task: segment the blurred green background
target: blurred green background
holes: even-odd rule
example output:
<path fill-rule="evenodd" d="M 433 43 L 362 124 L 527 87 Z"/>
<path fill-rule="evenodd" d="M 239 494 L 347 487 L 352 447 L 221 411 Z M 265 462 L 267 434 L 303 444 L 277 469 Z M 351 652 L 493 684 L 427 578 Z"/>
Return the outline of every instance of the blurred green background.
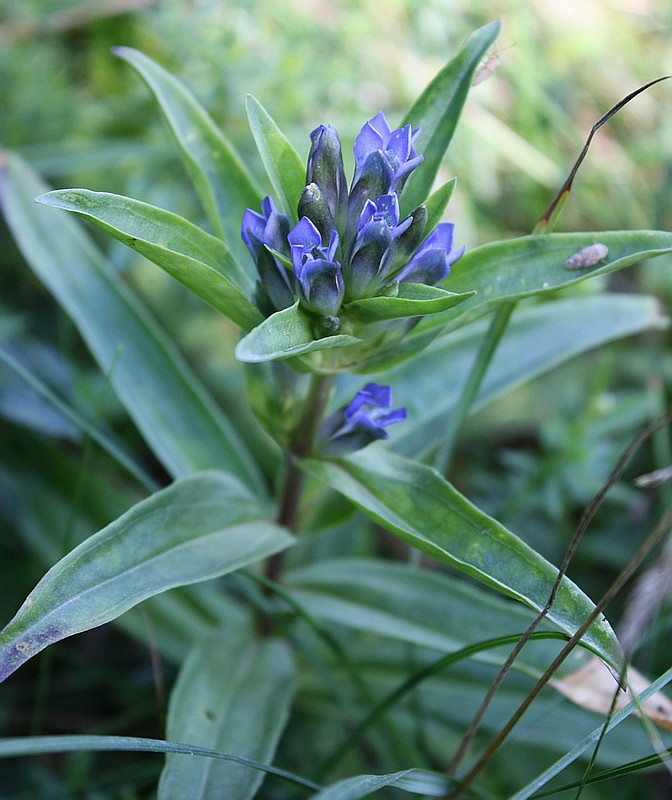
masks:
<path fill-rule="evenodd" d="M 119 192 L 174 211 L 207 227 L 168 133 L 142 81 L 109 50 L 119 44 L 137 47 L 178 76 L 194 93 L 263 180 L 243 106 L 246 93 L 258 96 L 304 157 L 312 128 L 330 121 L 341 131 L 346 159 L 361 123 L 383 109 L 393 125 L 474 28 L 499 17 L 504 23 L 497 50 L 500 66 L 472 91 L 440 178 L 459 178 L 447 215 L 456 225 L 456 243 L 469 246 L 530 232 L 568 173 L 593 123 L 622 97 L 648 81 L 672 71 L 672 3 L 652 0 L 422 0 L 301 0 L 226 2 L 211 0 L 0 0 L 0 148 L 17 151 L 54 186 Z M 453 478 L 466 493 L 551 558 L 559 560 L 579 514 L 604 479 L 631 435 L 667 403 L 672 374 L 667 333 L 652 333 L 586 356 L 476 415 L 463 438 Z M 104 524 L 140 495 L 112 464 L 32 397 L 10 372 L 0 369 L 0 513 L 4 518 L 0 558 L 15 567 L 0 591 L 1 625 L 66 544 Z M 558 231 L 672 227 L 672 80 L 643 93 L 598 132 L 560 220 Z M 5 733 L 50 730 L 134 731 L 136 721 L 154 717 L 151 672 L 118 642 L 126 640 L 110 626 L 72 649 L 60 648 L 62 680 L 33 699 L 35 672 L 17 676 L 9 704 L 0 707 L 0 726 Z M 71 403 L 111 426 L 136 448 L 143 448 L 66 318 L 30 272 L 3 226 L 0 232 L 0 344 L 10 341 L 17 357 Z M 241 385 L 231 364 L 232 330 L 209 309 L 158 270 L 118 243 L 92 233 L 119 271 L 171 333 L 228 410 L 240 404 Z M 575 564 L 574 578 L 592 594 L 602 590 L 648 528 L 660 499 L 644 500 L 626 487 L 614 494 Z M 573 291 L 592 292 L 606 287 L 655 294 L 668 309 L 672 298 L 672 263 L 662 258 Z M 664 433 L 637 463 L 641 471 L 670 463 L 669 440 Z M 68 760 L 68 786 L 92 785 L 91 759 L 81 754 Z M 57 796 L 62 787 L 46 769 L 34 774 L 45 784 L 22 796 L 16 782 L 11 797 Z M 157 768 L 130 758 L 128 785 L 150 784 Z M 660 637 L 644 654 L 644 667 L 659 668 L 665 659 Z M 119 496 L 96 490 L 97 474 L 119 487 Z M 670 627 L 669 607 L 658 624 L 658 635 Z M 119 760 L 115 758 L 110 781 L 119 785 Z M 80 692 L 93 706 L 70 705 Z M 97 635 L 107 655 L 96 662 Z M 44 727 L 49 703 L 59 711 Z M 113 680 L 124 669 L 130 680 Z"/>

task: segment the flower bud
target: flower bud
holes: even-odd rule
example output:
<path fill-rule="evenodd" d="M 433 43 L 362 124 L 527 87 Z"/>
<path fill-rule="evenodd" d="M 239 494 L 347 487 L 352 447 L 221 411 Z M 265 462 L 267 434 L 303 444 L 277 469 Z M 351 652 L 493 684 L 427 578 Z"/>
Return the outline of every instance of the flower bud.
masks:
<path fill-rule="evenodd" d="M 334 228 L 334 220 L 332 212 L 324 195 L 316 183 L 310 183 L 303 190 L 298 205 L 298 214 L 299 218 L 306 217 L 311 220 L 321 234 L 322 242 L 325 243 L 329 240 L 331 233 Z"/>
<path fill-rule="evenodd" d="M 306 181 L 307 185 L 313 183 L 318 186 L 329 207 L 332 217 L 341 226 L 344 222 L 347 205 L 347 183 L 344 170 L 340 139 L 336 129 L 332 124 L 318 126 L 311 134 L 311 148 L 307 162 Z"/>
<path fill-rule="evenodd" d="M 348 205 L 348 218 L 345 238 L 349 239 L 355 235 L 359 227 L 360 217 L 367 201 L 387 194 L 393 181 L 393 172 L 388 160 L 382 151 L 378 150 L 369 154 L 364 164 L 359 177 L 351 189 Z"/>
<path fill-rule="evenodd" d="M 393 234 L 388 224 L 383 220 L 377 220 L 369 223 L 358 237 L 355 245 L 354 252 L 345 271 L 348 289 L 348 299 L 355 299 L 375 295 L 379 286 L 377 278 L 381 270 L 384 255 L 388 250 L 393 240 Z"/>
<path fill-rule="evenodd" d="M 319 339 L 338 334 L 341 329 L 341 323 L 339 318 L 335 316 L 326 316 L 324 317 L 320 317 L 316 322 L 313 329 L 315 336 Z"/>
<path fill-rule="evenodd" d="M 313 259 L 305 262 L 296 274 L 298 282 L 300 300 L 308 310 L 323 317 L 335 317 L 341 306 L 344 295 L 344 284 L 340 264 L 320 259 Z"/>
<path fill-rule="evenodd" d="M 259 286 L 257 290 L 257 299 L 261 302 L 260 309 L 263 313 L 269 314 L 275 311 L 284 309 L 294 304 L 295 300 L 294 293 L 294 279 L 269 251 L 263 248 L 256 261 L 259 278 Z M 265 297 L 271 303 L 264 302 Z"/>
<path fill-rule="evenodd" d="M 268 247 L 288 256 L 289 252 L 287 237 L 290 227 L 287 216 L 278 212 L 271 198 L 267 196 L 262 202 L 262 215 L 248 208 L 244 213 L 241 228 L 241 237 L 252 255 L 256 265 L 259 279 L 255 295 L 256 302 L 262 313 L 269 315 L 275 311 L 290 307 L 294 302 L 293 279 L 282 264 L 269 252 Z"/>

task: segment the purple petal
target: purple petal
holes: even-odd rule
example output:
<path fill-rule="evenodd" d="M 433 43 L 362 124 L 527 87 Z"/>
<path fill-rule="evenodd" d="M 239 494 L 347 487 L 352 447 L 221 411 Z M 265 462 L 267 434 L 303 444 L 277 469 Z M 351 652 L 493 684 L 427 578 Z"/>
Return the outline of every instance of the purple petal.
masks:
<path fill-rule="evenodd" d="M 421 246 L 421 249 L 428 248 L 441 248 L 447 252 L 451 250 L 453 241 L 454 223 L 439 223 L 431 234 L 427 238 Z"/>
<path fill-rule="evenodd" d="M 355 140 L 353 149 L 357 165 L 364 160 L 365 160 L 368 154 L 383 147 L 384 141 L 380 133 L 372 126 L 370 122 L 366 122 Z"/>
<path fill-rule="evenodd" d="M 253 236 L 258 242 L 263 243 L 266 220 L 264 216 L 248 208 L 244 212 L 241 225 L 241 237 L 246 246 L 253 251 L 259 246 L 249 237 Z"/>
<path fill-rule="evenodd" d="M 367 122 L 387 140 L 391 132 L 391 127 L 388 122 L 384 113 L 382 111 Z"/>
<path fill-rule="evenodd" d="M 300 245 L 306 249 L 310 249 L 317 247 L 321 244 L 321 236 L 318 230 L 312 221 L 306 217 L 303 217 L 290 232 L 287 237 L 293 251 L 295 245 Z"/>
<path fill-rule="evenodd" d="M 411 156 L 411 125 L 406 126 L 393 132 L 390 136 L 386 144 L 385 149 L 390 150 L 396 154 L 400 161 L 404 162 Z"/>

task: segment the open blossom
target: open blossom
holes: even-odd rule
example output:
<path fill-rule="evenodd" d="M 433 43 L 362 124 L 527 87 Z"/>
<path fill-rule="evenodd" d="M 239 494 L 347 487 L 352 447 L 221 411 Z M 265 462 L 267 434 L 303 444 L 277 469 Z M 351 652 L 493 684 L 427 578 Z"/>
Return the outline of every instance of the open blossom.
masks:
<path fill-rule="evenodd" d="M 338 242 L 338 232 L 332 230 L 328 246 L 322 246 L 322 236 L 316 227 L 306 216 L 298 223 L 287 236 L 291 249 L 291 257 L 295 275 L 297 280 L 300 299 L 307 309 L 321 316 L 332 316 L 338 314 L 344 295 L 344 285 L 340 264 L 334 260 Z"/>
<path fill-rule="evenodd" d="M 355 396 L 349 404 L 337 410 L 322 423 L 317 436 L 319 454 L 330 457 L 339 457 L 358 450 L 374 441 L 390 437 L 385 427 L 406 419 L 406 408 L 392 409 L 392 392 L 391 387 L 368 382 Z"/>
<path fill-rule="evenodd" d="M 413 130 L 409 124 L 402 128 L 392 131 L 384 113 L 382 111 L 365 124 L 354 142 L 354 152 L 356 163 L 355 177 L 352 184 L 356 184 L 361 175 L 365 172 L 367 160 L 371 154 L 378 151 L 384 154 L 390 166 L 392 173 L 392 182 L 388 190 L 399 192 L 411 171 L 422 162 L 424 156 L 416 154 L 413 144 L 419 133 L 419 129 Z"/>
<path fill-rule="evenodd" d="M 454 251 L 452 247 L 454 225 L 450 223 L 439 223 L 435 229 L 425 240 L 407 265 L 396 275 L 396 279 L 401 282 L 423 283 L 429 285 L 434 285 L 447 277 L 450 271 L 450 266 L 461 257 L 464 251 L 464 246 Z"/>
<path fill-rule="evenodd" d="M 425 237 L 428 210 L 422 205 L 400 221 L 399 194 L 408 176 L 423 160 L 413 147 L 419 132 L 408 125 L 393 131 L 382 112 L 365 123 L 354 143 L 355 171 L 349 192 L 345 177 L 339 136 L 333 125 L 319 125 L 311 134 L 311 144 L 306 173 L 306 185 L 297 201 L 299 221 L 291 230 L 288 218 L 278 212 L 269 197 L 262 202 L 262 214 L 248 209 L 243 217 L 242 236 L 255 261 L 259 275 L 258 304 L 264 313 L 281 310 L 293 304 L 298 298 L 303 308 L 320 318 L 333 318 L 328 326 L 317 326 L 328 335 L 338 329 L 338 317 L 345 302 L 395 293 L 394 284 L 405 283 L 437 284 L 449 274 L 451 265 L 462 255 L 464 248 L 452 250 L 453 224 L 441 223 Z"/>

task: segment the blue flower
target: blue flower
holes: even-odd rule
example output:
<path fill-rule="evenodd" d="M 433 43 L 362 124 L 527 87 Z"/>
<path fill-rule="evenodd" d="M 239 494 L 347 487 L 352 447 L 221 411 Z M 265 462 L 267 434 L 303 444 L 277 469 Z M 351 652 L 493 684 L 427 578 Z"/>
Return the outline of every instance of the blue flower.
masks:
<path fill-rule="evenodd" d="M 450 266 L 461 257 L 464 252 L 464 247 L 452 251 L 452 244 L 454 227 L 453 223 L 440 223 L 421 245 L 408 264 L 399 271 L 393 278 L 401 283 L 406 282 L 434 285 L 444 279 L 450 274 Z"/>
<path fill-rule="evenodd" d="M 309 310 L 321 316 L 335 316 L 338 312 L 343 300 L 345 289 L 340 265 L 335 259 L 339 241 L 338 232 L 332 230 L 328 246 L 323 246 L 321 233 L 309 218 L 303 217 L 287 236 L 291 251 L 291 257 L 301 302 Z"/>
<path fill-rule="evenodd" d="M 392 400 L 391 387 L 368 382 L 347 406 L 342 407 L 327 418 L 320 427 L 317 438 L 319 454 L 329 457 L 339 457 L 358 450 L 379 439 L 386 439 L 390 436 L 385 429 L 388 425 L 404 420 L 407 416 L 405 408 L 391 410 Z"/>
<path fill-rule="evenodd" d="M 294 303 L 294 280 L 281 263 L 268 251 L 267 246 L 286 256 L 290 255 L 287 237 L 291 226 L 287 216 L 278 212 L 271 198 L 266 196 L 261 204 L 263 215 L 248 208 L 244 213 L 241 226 L 241 237 L 248 248 L 255 262 L 259 276 L 256 292 L 257 304 L 265 311 L 269 313 L 289 307 Z"/>
<path fill-rule="evenodd" d="M 346 292 L 349 300 L 376 295 L 387 281 L 387 273 L 394 253 L 393 242 L 411 226 L 413 220 L 410 216 L 400 224 L 398 199 L 396 194 L 387 194 L 378 197 L 375 201 L 367 200 L 361 213 L 355 238 L 352 244 L 344 266 L 344 274 L 346 281 Z"/>
<path fill-rule="evenodd" d="M 372 153 L 380 151 L 384 154 L 392 172 L 392 181 L 387 191 L 400 192 L 406 179 L 412 170 L 422 162 L 424 156 L 416 154 L 413 144 L 420 132 L 417 128 L 414 132 L 409 124 L 402 128 L 392 131 L 384 113 L 380 112 L 363 126 L 354 143 L 354 151 L 356 166 L 353 185 L 357 183 L 360 178 L 366 171 L 367 160 Z"/>

